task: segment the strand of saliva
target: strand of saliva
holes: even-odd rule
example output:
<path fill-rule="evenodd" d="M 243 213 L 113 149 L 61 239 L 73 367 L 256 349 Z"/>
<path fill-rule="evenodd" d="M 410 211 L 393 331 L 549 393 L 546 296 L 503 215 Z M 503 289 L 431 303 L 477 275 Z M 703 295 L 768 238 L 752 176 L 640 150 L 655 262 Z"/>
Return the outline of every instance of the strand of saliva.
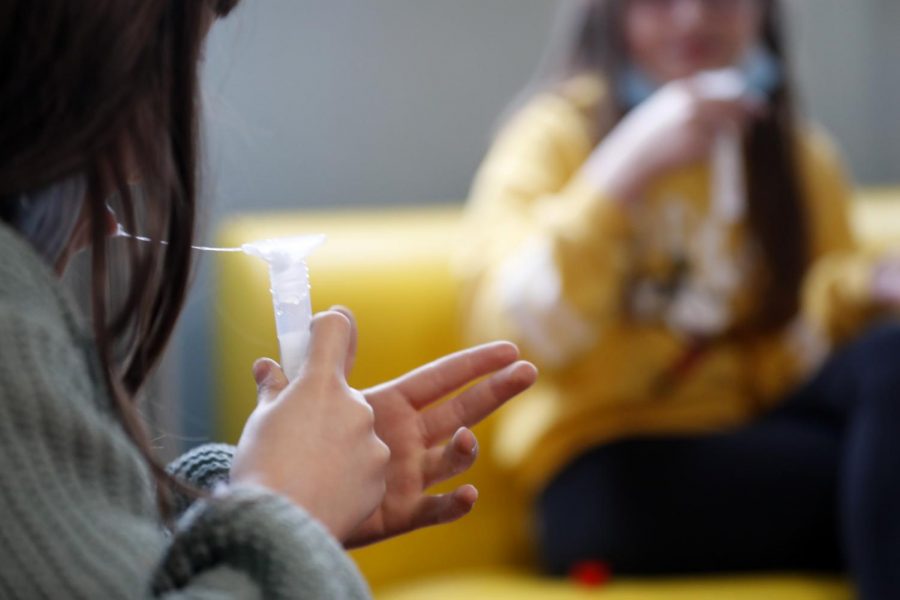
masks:
<path fill-rule="evenodd" d="M 195 250 L 213 252 L 240 252 L 263 259 L 269 266 L 270 280 L 275 312 L 276 332 L 280 345 L 282 366 L 289 381 L 297 375 L 308 351 L 312 310 L 310 301 L 308 271 L 305 258 L 313 249 L 324 241 L 324 235 L 313 235 L 262 241 L 229 248 L 202 246 L 190 246 Z M 130 234 L 120 224 L 114 237 L 126 237 L 143 242 L 167 245 L 166 241 L 158 241 L 142 236 Z"/>
<path fill-rule="evenodd" d="M 122 226 L 121 224 L 118 224 L 116 234 L 112 237 L 121 237 L 128 238 L 147 243 L 157 243 L 161 245 L 168 245 L 168 241 L 156 241 L 149 238 L 128 233 Z M 216 247 L 192 245 L 191 248 L 198 251 L 215 252 L 243 252 L 243 249 L 239 247 Z"/>

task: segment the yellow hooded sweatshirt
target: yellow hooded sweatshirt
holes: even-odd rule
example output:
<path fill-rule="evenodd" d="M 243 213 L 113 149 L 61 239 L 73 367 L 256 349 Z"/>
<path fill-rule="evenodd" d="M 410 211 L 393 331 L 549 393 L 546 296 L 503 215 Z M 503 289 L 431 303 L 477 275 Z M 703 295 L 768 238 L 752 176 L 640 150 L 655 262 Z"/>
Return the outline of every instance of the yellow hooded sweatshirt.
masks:
<path fill-rule="evenodd" d="M 537 96 L 505 126 L 479 171 L 467 209 L 465 242 L 455 264 L 463 285 L 464 311 L 470 338 L 477 341 L 501 337 L 514 340 L 542 370 L 536 386 L 496 415 L 495 459 L 512 470 L 526 490 L 536 491 L 563 466 L 593 446 L 627 436 L 708 432 L 741 425 L 769 408 L 812 373 L 836 342 L 857 330 L 867 314 L 866 292 L 870 268 L 856 257 L 848 216 L 850 192 L 836 151 L 822 134 L 806 127 L 796 135 L 796 159 L 804 191 L 814 265 L 806 279 L 802 315 L 778 333 L 737 341 L 720 341 L 693 355 L 690 349 L 698 331 L 713 339 L 748 311 L 759 292 L 759 268 L 744 220 L 723 221 L 710 199 L 710 165 L 689 167 L 659 180 L 641 201 L 627 205 L 605 196 L 579 173 L 595 146 L 592 131 L 605 86 L 595 78 L 577 78 L 556 91 Z"/>

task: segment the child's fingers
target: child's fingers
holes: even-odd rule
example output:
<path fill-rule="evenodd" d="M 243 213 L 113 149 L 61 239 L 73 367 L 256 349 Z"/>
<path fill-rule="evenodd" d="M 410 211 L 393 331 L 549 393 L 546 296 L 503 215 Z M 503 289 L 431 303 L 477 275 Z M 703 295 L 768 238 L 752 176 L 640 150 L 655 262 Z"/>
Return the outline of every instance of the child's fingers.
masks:
<path fill-rule="evenodd" d="M 477 457 L 478 449 L 477 441 L 473 433 L 468 428 L 460 428 L 446 445 L 429 449 L 426 453 L 423 468 L 424 489 L 467 471 L 474 463 Z"/>
<path fill-rule="evenodd" d="M 416 409 L 421 409 L 474 380 L 504 367 L 514 362 L 519 356 L 518 348 L 514 344 L 507 342 L 493 342 L 458 352 L 441 358 L 416 369 L 392 381 L 372 389 L 370 392 L 376 394 L 382 389 L 389 389 L 400 392 Z"/>
<path fill-rule="evenodd" d="M 471 427 L 493 412 L 508 400 L 532 385 L 537 377 L 537 370 L 532 364 L 525 361 L 519 361 L 497 372 L 453 398 L 422 414 L 422 423 L 426 438 L 426 446 L 430 446 L 447 438 L 461 427 Z"/>
<path fill-rule="evenodd" d="M 452 522 L 464 516 L 470 512 L 478 498 L 478 492 L 474 486 L 468 484 L 458 488 L 450 493 L 434 496 L 425 496 L 420 502 L 411 520 L 411 530 L 429 526 Z"/>
<path fill-rule="evenodd" d="M 736 100 L 721 100 L 703 101 L 698 111 L 698 117 L 704 123 L 716 129 L 724 125 L 743 127 L 754 115 L 749 105 L 741 99 Z"/>
<path fill-rule="evenodd" d="M 289 383 L 281 368 L 274 360 L 267 358 L 260 358 L 254 364 L 252 369 L 258 392 L 258 402 L 262 403 L 274 400 Z"/>

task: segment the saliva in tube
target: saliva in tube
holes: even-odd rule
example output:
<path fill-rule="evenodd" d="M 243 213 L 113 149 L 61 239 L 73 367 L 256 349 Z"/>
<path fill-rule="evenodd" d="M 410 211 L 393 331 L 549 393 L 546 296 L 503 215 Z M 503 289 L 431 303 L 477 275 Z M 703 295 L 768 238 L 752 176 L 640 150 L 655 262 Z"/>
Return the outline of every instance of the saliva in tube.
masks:
<path fill-rule="evenodd" d="M 282 367 L 287 378 L 291 380 L 297 376 L 307 356 L 312 315 L 308 270 L 306 259 L 313 250 L 324 242 L 325 235 L 306 235 L 256 241 L 245 244 L 241 247 L 246 254 L 263 259 L 269 265 L 270 285 L 273 301 L 276 329 L 280 350 Z"/>

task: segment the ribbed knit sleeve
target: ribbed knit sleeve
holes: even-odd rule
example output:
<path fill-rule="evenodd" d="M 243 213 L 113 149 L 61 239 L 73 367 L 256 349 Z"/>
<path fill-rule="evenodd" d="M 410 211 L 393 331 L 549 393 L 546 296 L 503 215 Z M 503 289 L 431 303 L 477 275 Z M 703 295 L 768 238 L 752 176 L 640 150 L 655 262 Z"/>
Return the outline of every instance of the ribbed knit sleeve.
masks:
<path fill-rule="evenodd" d="M 197 575 L 212 567 L 227 565 L 237 570 L 253 574 L 266 590 L 266 598 L 363 598 L 368 593 L 363 585 L 352 585 L 358 581 L 355 568 L 345 556 L 335 540 L 328 535 L 320 524 L 306 515 L 287 500 L 276 495 L 248 487 L 234 487 L 223 495 L 196 501 L 180 522 L 154 586 L 157 593 L 169 592 L 191 584 Z"/>
<path fill-rule="evenodd" d="M 196 502 L 170 538 L 160 527 L 145 466 L 112 417 L 99 410 L 82 353 L 66 337 L 25 315 L 12 316 L 0 308 L 0 461 L 0 554 L 0 597 L 128 598 L 161 595 L 172 598 L 211 597 L 322 598 L 366 598 L 368 593 L 355 568 L 338 545 L 315 521 L 287 500 L 262 491 L 234 489 L 219 497 Z M 214 573 L 243 572 L 243 588 L 216 591 Z"/>
<path fill-rule="evenodd" d="M 228 483 L 230 470 L 236 449 L 233 445 L 212 443 L 196 447 L 182 455 L 167 466 L 167 472 L 200 489 L 212 491 L 218 483 Z"/>
<path fill-rule="evenodd" d="M 199 490 L 211 492 L 220 484 L 228 484 L 230 477 L 230 470 L 236 448 L 227 444 L 212 443 L 199 446 L 187 452 L 169 464 L 166 469 L 168 473 Z M 174 502 L 174 507 L 177 514 L 183 513 L 195 499 L 177 492 Z"/>
<path fill-rule="evenodd" d="M 92 341 L 74 326 L 76 320 L 59 299 L 61 294 L 49 274 L 28 275 L 43 265 L 19 252 L 20 248 L 0 230 L 0 249 L 8 262 L 0 267 L 0 557 L 0 598 L 216 598 L 368 598 L 368 589 L 340 545 L 312 518 L 285 498 L 257 489 L 230 489 L 194 503 L 170 534 L 164 531 L 156 508 L 150 472 L 109 409 L 110 400 L 99 382 Z"/>

